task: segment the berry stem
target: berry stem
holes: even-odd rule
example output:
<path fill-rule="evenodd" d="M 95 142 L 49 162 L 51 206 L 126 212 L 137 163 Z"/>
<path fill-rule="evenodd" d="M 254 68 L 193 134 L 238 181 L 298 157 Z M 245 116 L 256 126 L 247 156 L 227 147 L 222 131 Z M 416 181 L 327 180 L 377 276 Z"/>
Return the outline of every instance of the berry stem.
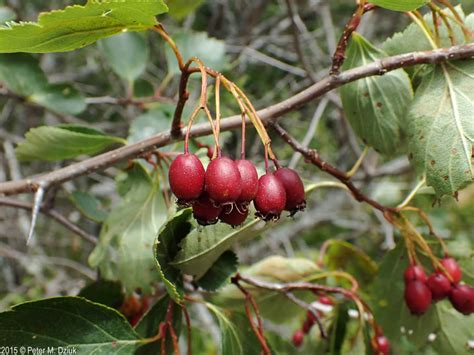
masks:
<path fill-rule="evenodd" d="M 216 76 L 215 89 L 215 93 L 216 115 L 216 132 L 218 138 L 220 134 L 221 109 L 220 108 L 220 95 L 221 79 L 221 75 Z M 217 138 L 216 146 L 215 144 L 214 158 L 216 157 L 220 157 L 221 155 L 221 150 L 218 139 Z"/>

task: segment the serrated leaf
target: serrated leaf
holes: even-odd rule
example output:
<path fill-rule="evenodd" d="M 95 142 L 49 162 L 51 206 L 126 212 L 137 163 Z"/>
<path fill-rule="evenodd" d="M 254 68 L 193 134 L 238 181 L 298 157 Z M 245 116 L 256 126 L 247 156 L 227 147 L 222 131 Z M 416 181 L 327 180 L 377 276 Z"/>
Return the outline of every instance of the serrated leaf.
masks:
<path fill-rule="evenodd" d="M 157 335 L 161 323 L 166 321 L 167 310 L 172 301 L 169 296 L 163 296 L 153 306 L 143 317 L 135 327 L 135 331 L 143 338 L 151 338 Z M 172 317 L 172 326 L 175 333 L 179 338 L 181 332 L 182 320 L 182 307 L 176 304 L 173 304 Z M 161 354 L 161 342 L 164 340 L 160 340 L 146 345 L 140 348 L 135 354 L 138 355 L 149 355 Z M 174 354 L 172 339 L 168 331 L 165 338 L 166 350 L 166 354 Z"/>
<path fill-rule="evenodd" d="M 414 101 L 406 117 L 404 125 L 408 139 L 410 156 L 415 167 L 420 171 L 426 174 L 428 185 L 434 188 L 438 197 L 448 194 L 453 195 L 458 191 L 473 182 L 474 171 L 471 159 L 474 140 L 474 121 L 471 116 L 474 109 L 474 61 L 459 61 L 437 66 L 429 73 L 425 75 L 415 95 Z"/>
<path fill-rule="evenodd" d="M 239 337 L 238 329 L 234 323 L 225 315 L 224 310 L 210 303 L 206 303 L 206 305 L 211 312 L 215 315 L 218 321 L 220 332 L 221 330 L 221 354 L 243 355 L 243 348 L 242 343 Z"/>
<path fill-rule="evenodd" d="M 367 144 L 382 154 L 393 155 L 399 147 L 400 139 L 400 122 L 413 98 L 413 93 L 409 77 L 403 70 L 399 69 L 388 73 L 383 76 L 376 76 L 365 78 L 343 86 L 341 90 L 341 96 L 345 114 L 358 136 Z M 386 54 L 373 46 L 359 34 L 354 33 L 350 44 L 347 50 L 347 59 L 343 67 L 345 69 L 353 68 L 361 65 L 365 65 L 386 56 Z"/>
<path fill-rule="evenodd" d="M 99 41 L 99 46 L 107 62 L 115 73 L 130 83 L 137 79 L 145 70 L 147 62 L 149 58 L 149 47 L 144 36 L 140 34 L 132 32 L 127 32 Z"/>
<path fill-rule="evenodd" d="M 167 8 L 162 0 L 89 0 L 85 6 L 77 5 L 69 6 L 62 10 L 58 10 L 40 14 L 37 23 L 25 22 L 16 23 L 10 22 L 5 26 L 0 27 L 0 53 L 26 52 L 35 53 L 58 52 L 69 51 L 87 46 L 102 38 L 108 37 L 126 31 L 140 31 L 148 29 L 157 24 L 156 15 L 167 12 Z"/>
<path fill-rule="evenodd" d="M 204 290 L 212 292 L 217 290 L 222 287 L 229 282 L 231 276 L 237 272 L 238 260 L 237 256 L 234 252 L 230 251 L 226 251 L 226 252 L 219 257 L 219 258 L 205 274 L 197 281 L 197 285 L 204 289 Z"/>
<path fill-rule="evenodd" d="M 404 290 L 403 273 L 408 265 L 408 258 L 403 243 L 399 242 L 395 249 L 386 254 L 380 266 L 378 275 L 373 287 L 373 310 L 376 319 L 395 348 L 393 351 L 397 352 L 397 347 L 403 337 L 411 344 L 414 353 L 429 346 L 433 346 L 439 354 L 470 354 L 466 349 L 467 341 L 472 338 L 472 329 L 474 329 L 474 315 L 465 316 L 453 309 L 448 300 L 443 301 L 433 304 L 428 312 L 421 316 L 412 316 L 404 303 Z M 432 343 L 428 337 L 431 333 L 435 335 L 435 339 Z"/>
<path fill-rule="evenodd" d="M 159 279 L 156 271 L 153 253 L 153 244 L 156 234 L 166 219 L 167 211 L 162 194 L 158 185 L 140 164 L 136 163 L 132 169 L 128 171 L 129 188 L 123 199 L 111 212 L 102 227 L 98 244 L 89 257 L 89 262 L 92 267 L 99 267 L 103 278 L 110 280 L 119 280 L 129 293 L 139 288 L 145 293 L 151 293 L 155 284 Z"/>
<path fill-rule="evenodd" d="M 117 309 L 121 306 L 124 300 L 124 295 L 121 284 L 117 282 L 113 282 L 105 280 L 99 280 L 90 284 L 85 287 L 79 292 L 78 296 L 85 298 L 93 302 L 102 304 L 112 308 Z"/>
<path fill-rule="evenodd" d="M 33 93 L 29 98 L 30 101 L 56 112 L 66 114 L 75 115 L 84 111 L 87 107 L 84 96 L 71 85 L 63 84 L 56 85 L 47 85 L 40 91 Z"/>
<path fill-rule="evenodd" d="M 75 206 L 83 215 L 92 220 L 98 222 L 102 222 L 106 219 L 107 213 L 101 208 L 101 204 L 99 200 L 93 196 L 87 193 L 80 191 L 74 191 L 70 197 Z"/>
<path fill-rule="evenodd" d="M 170 218 L 163 226 L 159 232 L 155 241 L 154 252 L 156 264 L 161 278 L 164 283 L 170 297 L 180 304 L 183 298 L 182 279 L 182 275 L 179 270 L 171 266 L 171 262 L 178 252 L 178 245 L 180 241 L 188 235 L 192 227 L 190 220 L 192 214 L 190 209 L 183 209 Z"/>
<path fill-rule="evenodd" d="M 118 143 L 125 144 L 124 140 L 118 137 L 109 136 L 97 130 L 85 127 L 73 125 L 60 125 L 56 126 L 43 126 L 32 129 L 26 133 L 26 140 L 17 145 L 16 152 L 18 159 L 26 161 L 36 160 L 49 161 L 61 160 L 73 158 L 82 155 L 92 155 L 100 152 L 112 145 Z"/>
<path fill-rule="evenodd" d="M 243 275 L 247 275 L 259 280 L 276 283 L 285 283 L 303 281 L 307 281 L 320 272 L 316 264 L 312 261 L 300 258 L 286 258 L 279 256 L 271 256 L 253 265 L 246 270 L 241 272 Z M 301 308 L 287 299 L 289 298 L 278 292 L 258 289 L 249 285 L 245 285 L 246 289 L 251 293 L 257 302 L 261 313 L 263 317 L 277 323 L 281 323 L 286 322 L 290 319 L 297 317 L 301 314 Z M 244 296 L 236 286 L 231 284 L 223 288 L 216 296 L 215 301 L 227 308 L 241 309 Z M 294 292 L 297 297 L 310 302 L 314 299 L 314 295 L 310 292 Z"/>
<path fill-rule="evenodd" d="M 169 14 L 174 18 L 180 20 L 187 16 L 189 14 L 196 10 L 203 2 L 203 0 L 168 0 L 167 4 L 169 8 Z"/>
<path fill-rule="evenodd" d="M 433 48 L 423 32 L 417 24 L 411 23 L 406 29 L 393 35 L 392 37 L 387 39 L 382 45 L 382 49 L 391 56 L 406 53 L 420 51 L 432 50 Z M 456 44 L 461 44 L 465 43 L 465 38 L 461 27 L 454 18 L 450 10 L 444 9 L 443 11 L 446 16 Z M 438 26 L 440 42 L 440 47 L 448 47 L 452 46 L 449 29 L 442 20 Z M 434 34 L 434 27 L 431 12 L 430 12 L 423 16 L 425 22 Z M 465 16 L 460 5 L 456 7 L 456 11 L 463 20 Z"/>
<path fill-rule="evenodd" d="M 391 10 L 403 12 L 411 11 L 415 10 L 424 5 L 430 2 L 432 0 L 370 0 L 369 2 L 378 6 Z"/>
<path fill-rule="evenodd" d="M 172 36 L 182 55 L 185 61 L 193 57 L 197 57 L 203 61 L 205 65 L 218 71 L 222 71 L 228 66 L 228 59 L 225 52 L 225 44 L 223 41 L 208 37 L 207 33 L 201 32 L 186 32 L 182 33 L 177 33 Z M 169 73 L 175 74 L 179 74 L 180 72 L 174 53 L 167 45 L 165 51 L 168 68 Z M 199 46 L 195 45 L 199 42 Z"/>
<path fill-rule="evenodd" d="M 13 307 L 11 311 L 0 313 L 0 344 L 13 347 L 28 346 L 34 348 L 63 347 L 66 352 L 75 350 L 78 354 L 100 353 L 105 354 L 130 354 L 140 347 L 144 342 L 131 327 L 123 316 L 115 310 L 79 297 L 59 297 L 24 303 Z"/>

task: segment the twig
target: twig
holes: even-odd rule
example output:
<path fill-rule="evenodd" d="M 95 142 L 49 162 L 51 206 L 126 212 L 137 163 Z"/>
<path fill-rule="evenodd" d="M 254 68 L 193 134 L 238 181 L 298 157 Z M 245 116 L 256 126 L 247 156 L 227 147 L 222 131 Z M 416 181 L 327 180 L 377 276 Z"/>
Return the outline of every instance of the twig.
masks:
<path fill-rule="evenodd" d="M 328 335 L 323 325 L 320 317 L 315 309 L 309 304 L 296 297 L 293 293 L 289 292 L 285 292 L 285 296 L 293 302 L 302 308 L 305 309 L 311 313 L 317 324 L 320 331 L 321 336 L 323 339 L 327 339 Z"/>
<path fill-rule="evenodd" d="M 454 60 L 470 58 L 474 55 L 474 43 L 461 46 L 457 46 L 429 51 L 409 53 L 381 59 L 369 64 L 343 72 L 336 76 L 329 76 L 299 93 L 279 103 L 266 108 L 257 112 L 263 122 L 270 123 L 285 114 L 298 108 L 336 88 L 359 79 L 376 75 L 382 75 L 390 71 L 420 64 L 436 64 Z M 117 163 L 137 156 L 141 154 L 167 145 L 183 138 L 186 130 L 181 128 L 179 135 L 173 137 L 170 131 L 166 131 L 144 140 L 97 156 L 42 175 L 36 176 L 21 180 L 0 183 L 0 194 L 10 195 L 28 192 L 35 192 L 38 188 L 39 181 L 46 181 L 49 186 L 61 184 L 72 179 L 109 167 Z M 221 131 L 227 131 L 241 127 L 241 115 L 235 115 L 221 121 Z M 205 136 L 213 132 L 210 124 L 203 123 L 192 127 L 191 137 Z"/>

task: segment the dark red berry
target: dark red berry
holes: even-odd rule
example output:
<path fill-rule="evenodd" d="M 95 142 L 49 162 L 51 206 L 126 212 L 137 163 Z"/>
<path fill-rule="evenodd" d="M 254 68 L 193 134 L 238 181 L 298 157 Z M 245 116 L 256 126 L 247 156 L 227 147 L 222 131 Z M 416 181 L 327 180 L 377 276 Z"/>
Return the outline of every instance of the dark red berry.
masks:
<path fill-rule="evenodd" d="M 296 347 L 300 347 L 302 344 L 304 339 L 304 335 L 302 331 L 301 330 L 297 330 L 293 335 L 292 340 L 293 345 Z"/>
<path fill-rule="evenodd" d="M 446 257 L 440 261 L 448 273 L 451 277 L 453 283 L 457 284 L 461 281 L 462 277 L 462 273 L 461 269 L 459 265 L 455 259 L 450 257 Z"/>
<path fill-rule="evenodd" d="M 432 297 L 430 289 L 426 285 L 426 284 L 419 281 L 411 281 L 406 285 L 405 290 L 405 302 L 412 314 L 416 315 L 420 315 L 424 313 L 428 310 L 430 306 L 432 301 Z"/>
<path fill-rule="evenodd" d="M 426 284 L 427 278 L 426 274 L 424 270 L 420 265 L 412 264 L 405 270 L 404 275 L 404 279 L 406 285 L 408 283 L 416 280 Z"/>
<path fill-rule="evenodd" d="M 388 355 L 390 351 L 390 345 L 389 341 L 386 337 L 382 335 L 379 335 L 374 337 L 372 341 L 376 355 Z"/>
<path fill-rule="evenodd" d="M 286 199 L 285 210 L 289 211 L 293 214 L 298 211 L 303 210 L 306 206 L 305 194 L 304 187 L 303 183 L 297 172 L 289 168 L 279 168 L 274 174 L 280 181 L 283 185 L 285 189 L 286 195 Z"/>
<path fill-rule="evenodd" d="M 242 190 L 240 195 L 238 199 L 239 202 L 248 202 L 252 201 L 255 197 L 257 193 L 258 189 L 258 176 L 257 171 L 253 163 L 247 160 L 237 160 L 235 163 L 240 173 L 242 184 Z"/>
<path fill-rule="evenodd" d="M 205 171 L 201 162 L 197 156 L 193 154 L 186 153 L 176 157 L 169 169 L 169 181 L 171 190 L 178 199 L 178 203 L 186 203 L 197 199 L 203 191 L 205 179 Z"/>
<path fill-rule="evenodd" d="M 203 194 L 198 200 L 194 202 L 192 206 L 193 214 L 194 218 L 198 221 L 198 223 L 205 226 L 217 223 L 220 214 L 222 210 L 222 207 L 216 207 L 206 194 Z"/>
<path fill-rule="evenodd" d="M 449 298 L 454 308 L 461 313 L 465 315 L 469 315 L 474 313 L 474 288 L 468 285 L 457 285 L 452 288 Z"/>
<path fill-rule="evenodd" d="M 314 317 L 312 318 L 306 318 L 302 326 L 302 330 L 304 334 L 308 334 L 311 329 L 313 326 L 315 322 Z"/>
<path fill-rule="evenodd" d="M 235 202 L 240 196 L 242 189 L 242 183 L 239 170 L 234 161 L 226 157 L 220 157 L 211 161 L 207 168 L 205 176 L 205 190 L 208 194 L 210 199 L 212 200 L 217 204 L 225 204 Z"/>
<path fill-rule="evenodd" d="M 282 211 L 284 210 L 286 202 L 286 193 L 283 185 L 277 177 L 270 173 L 268 173 L 260 177 L 257 194 L 254 200 L 254 204 L 257 211 L 256 215 L 266 221 L 273 220 L 278 220 Z"/>
<path fill-rule="evenodd" d="M 321 296 L 319 299 L 319 301 L 321 304 L 328 305 L 333 305 L 333 301 L 328 297 L 325 296 Z"/>
<path fill-rule="evenodd" d="M 438 301 L 448 297 L 451 291 L 452 287 L 450 282 L 444 274 L 440 273 L 433 273 L 428 279 L 426 283 L 432 294 L 433 301 Z"/>
<path fill-rule="evenodd" d="M 220 220 L 225 223 L 235 227 L 243 224 L 248 216 L 249 210 L 247 205 L 241 205 L 243 204 L 238 204 L 228 205 L 224 206 L 219 216 Z"/>

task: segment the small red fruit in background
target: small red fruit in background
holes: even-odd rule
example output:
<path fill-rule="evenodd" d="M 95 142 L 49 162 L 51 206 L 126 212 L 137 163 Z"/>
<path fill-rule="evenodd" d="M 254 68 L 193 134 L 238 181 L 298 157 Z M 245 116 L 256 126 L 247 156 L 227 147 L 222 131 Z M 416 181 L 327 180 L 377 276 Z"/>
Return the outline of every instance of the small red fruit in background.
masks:
<path fill-rule="evenodd" d="M 376 355 L 388 355 L 390 351 L 390 344 L 388 339 L 383 335 L 376 335 L 372 340 L 373 345 L 375 352 Z"/>
<path fill-rule="evenodd" d="M 292 169 L 288 168 L 279 168 L 274 174 L 280 181 L 283 185 L 285 189 L 286 195 L 286 199 L 285 210 L 289 211 L 292 215 L 298 211 L 304 210 L 306 206 L 305 193 L 304 189 L 304 185 L 302 181 L 297 172 Z"/>
<path fill-rule="evenodd" d="M 423 268 L 419 265 L 415 264 L 411 264 L 405 271 L 404 274 L 404 278 L 405 284 L 416 280 L 421 282 L 424 283 L 427 281 L 427 277 L 425 272 Z"/>
<path fill-rule="evenodd" d="M 222 207 L 216 207 L 212 201 L 209 198 L 207 194 L 203 194 L 198 200 L 194 202 L 192 206 L 193 214 L 194 218 L 196 219 L 199 224 L 204 226 L 213 224 L 217 223 L 220 214 L 222 210 Z"/>
<path fill-rule="evenodd" d="M 258 174 L 256 168 L 253 163 L 247 160 L 236 160 L 235 163 L 239 171 L 241 178 L 242 188 L 241 193 L 238 199 L 239 202 L 249 203 L 255 198 L 258 190 Z"/>
<path fill-rule="evenodd" d="M 187 203 L 197 199 L 203 191 L 205 179 L 205 171 L 201 162 L 197 156 L 193 154 L 186 153 L 177 156 L 171 164 L 169 170 L 169 181 L 171 190 L 178 199 L 178 203 Z"/>
<path fill-rule="evenodd" d="M 406 285 L 404 294 L 405 302 L 411 313 L 415 315 L 420 315 L 424 313 L 429 309 L 432 302 L 432 297 L 430 289 L 426 285 L 420 281 L 411 281 Z"/>
<path fill-rule="evenodd" d="M 453 287 L 453 288 L 450 294 L 449 298 L 454 308 L 461 313 L 465 315 L 469 315 L 474 313 L 474 288 L 468 285 L 457 285 Z"/>
<path fill-rule="evenodd" d="M 286 194 L 284 186 L 276 176 L 270 173 L 268 173 L 259 178 L 259 185 L 256 197 L 254 200 L 254 204 L 257 211 L 256 215 L 266 221 L 274 220 L 278 220 L 285 207 L 286 201 Z"/>
<path fill-rule="evenodd" d="M 333 301 L 328 297 L 325 296 L 321 296 L 319 299 L 319 301 L 321 304 L 328 305 L 333 305 Z"/>
<path fill-rule="evenodd" d="M 450 282 L 444 274 L 436 272 L 438 273 L 431 274 L 426 283 L 432 294 L 433 301 L 438 301 L 448 297 L 451 291 L 452 287 Z"/>
<path fill-rule="evenodd" d="M 209 198 L 217 205 L 231 203 L 235 202 L 240 196 L 242 189 L 242 182 L 239 170 L 234 161 L 226 157 L 220 157 L 211 161 L 207 168 L 205 176 L 205 190 L 208 194 Z"/>
<path fill-rule="evenodd" d="M 239 226 L 243 224 L 247 218 L 249 213 L 248 206 L 244 205 L 240 205 L 238 204 L 228 205 L 224 206 L 221 213 L 220 212 L 219 218 L 221 221 L 234 227 Z"/>
<path fill-rule="evenodd" d="M 461 269 L 459 265 L 455 259 L 450 257 L 444 257 L 440 262 L 446 270 L 451 277 L 454 284 L 458 284 L 461 281 L 462 277 L 462 273 Z"/>
<path fill-rule="evenodd" d="M 304 335 L 302 331 L 301 330 L 297 330 L 293 335 L 292 340 L 293 345 L 296 347 L 300 347 L 302 344 L 304 339 Z"/>

